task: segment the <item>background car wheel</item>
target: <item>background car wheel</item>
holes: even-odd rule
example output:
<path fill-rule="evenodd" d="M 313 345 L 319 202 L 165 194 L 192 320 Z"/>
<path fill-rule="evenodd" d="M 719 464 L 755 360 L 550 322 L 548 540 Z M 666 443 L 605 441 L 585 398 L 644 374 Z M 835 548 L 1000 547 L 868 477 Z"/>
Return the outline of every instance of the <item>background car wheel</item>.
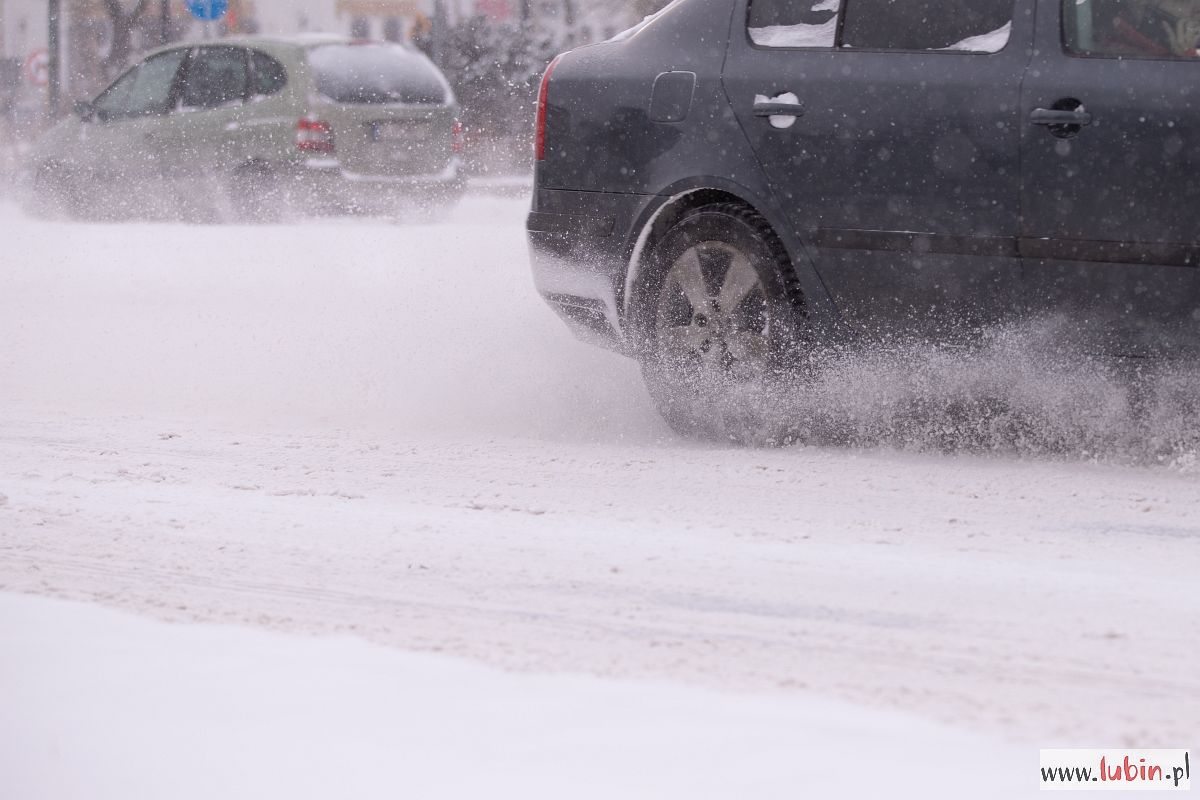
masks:
<path fill-rule="evenodd" d="M 34 173 L 28 208 L 33 215 L 45 218 L 75 217 L 79 214 L 81 204 L 77 188 L 65 168 L 58 164 L 49 163 L 41 165 Z"/>
<path fill-rule="evenodd" d="M 715 204 L 691 210 L 668 230 L 649 256 L 649 278 L 640 292 L 641 362 L 646 383 L 663 416 L 676 431 L 686 435 L 751 444 L 781 443 L 787 439 L 785 420 L 775 399 L 779 385 L 795 377 L 804 338 L 802 296 L 785 250 L 765 220 L 753 210 L 736 204 Z"/>
<path fill-rule="evenodd" d="M 285 194 L 282 190 L 279 178 L 271 168 L 264 164 L 247 164 L 234 171 L 229 183 L 229 205 L 234 218 L 230 221 L 237 223 L 264 223 L 277 222 L 284 217 Z"/>

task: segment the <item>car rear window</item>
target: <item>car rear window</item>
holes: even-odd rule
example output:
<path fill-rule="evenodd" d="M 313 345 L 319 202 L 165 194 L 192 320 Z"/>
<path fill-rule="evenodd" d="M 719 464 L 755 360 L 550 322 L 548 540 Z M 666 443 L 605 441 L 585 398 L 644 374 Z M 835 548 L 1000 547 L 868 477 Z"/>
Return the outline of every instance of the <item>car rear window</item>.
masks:
<path fill-rule="evenodd" d="M 978 52 L 1000 52 L 1008 42 L 1013 14 L 1013 0 L 847 0 L 840 46 L 876 50 L 950 50 Z"/>
<path fill-rule="evenodd" d="M 443 104 L 449 101 L 448 84 L 427 57 L 398 45 L 380 43 L 323 45 L 309 50 L 308 59 L 318 91 L 335 102 L 354 104 Z"/>
<path fill-rule="evenodd" d="M 797 48 L 840 48 L 876 50 L 998 52 L 1007 44 L 1011 29 L 1014 0 L 843 0 L 751 0 L 747 30 L 752 42 L 761 47 Z"/>
<path fill-rule="evenodd" d="M 793 0 L 753 0 L 750 7 L 749 30 L 752 41 L 756 44 L 769 47 L 834 47 L 836 37 L 840 0 L 814 0 L 797 2 Z"/>
<path fill-rule="evenodd" d="M 180 102 L 183 107 L 198 109 L 217 108 L 230 103 L 240 103 L 246 98 L 248 82 L 248 65 L 245 50 L 233 47 L 201 47 L 194 52 L 186 68 Z"/>

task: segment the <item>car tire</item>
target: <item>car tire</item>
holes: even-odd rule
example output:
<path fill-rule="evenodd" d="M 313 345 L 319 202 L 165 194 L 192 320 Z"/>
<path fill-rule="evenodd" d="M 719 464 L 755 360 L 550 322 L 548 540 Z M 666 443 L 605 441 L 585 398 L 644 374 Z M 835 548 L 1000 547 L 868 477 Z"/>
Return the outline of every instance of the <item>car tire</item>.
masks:
<path fill-rule="evenodd" d="M 751 208 L 723 202 L 694 208 L 674 223 L 651 249 L 638 298 L 638 349 L 645 382 L 662 415 L 676 432 L 686 436 L 747 444 L 781 444 L 788 441 L 786 417 L 777 401 L 780 387 L 798 376 L 806 346 L 803 297 L 786 250 L 765 219 Z"/>
<path fill-rule="evenodd" d="M 232 222 L 254 224 L 279 222 L 284 216 L 285 196 L 278 176 L 267 164 L 251 163 L 242 166 L 235 170 L 229 181 L 229 206 L 233 216 Z"/>
<path fill-rule="evenodd" d="M 38 167 L 34 173 L 30 190 L 28 209 L 32 215 L 45 219 L 73 218 L 79 215 L 81 205 L 77 186 L 63 166 L 53 163 L 47 163 Z"/>

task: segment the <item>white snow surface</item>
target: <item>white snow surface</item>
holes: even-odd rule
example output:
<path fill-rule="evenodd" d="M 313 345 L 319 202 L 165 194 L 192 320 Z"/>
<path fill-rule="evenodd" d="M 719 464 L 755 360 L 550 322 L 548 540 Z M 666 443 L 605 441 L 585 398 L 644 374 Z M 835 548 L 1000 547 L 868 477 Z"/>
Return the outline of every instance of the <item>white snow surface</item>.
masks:
<path fill-rule="evenodd" d="M 313 798 L 644 798 L 793 798 L 799 795 L 957 797 L 965 784 L 980 798 L 1031 798 L 1032 763 L 1023 749 L 900 714 L 875 711 L 804 696 L 714 692 L 659 682 L 603 681 L 582 676 L 538 676 L 503 672 L 443 656 L 408 654 L 345 637 L 301 638 L 231 626 L 171 625 L 84 605 L 18 595 L 0 595 L 0 679 L 11 694 L 0 719 L 0 761 L 6 796 L 24 800 Z"/>
<path fill-rule="evenodd" d="M 600 735 L 563 741 L 561 750 L 614 747 L 613 781 L 650 769 L 636 743 L 693 734 L 655 775 L 764 777 L 742 796 L 780 796 L 814 778 L 750 735 L 760 726 L 801 748 L 826 743 L 835 763 L 867 764 L 885 748 L 944 747 L 948 729 L 1003 766 L 1017 747 L 1034 765 L 1037 747 L 1190 746 L 1200 732 L 1200 547 L 1200 483 L 1193 469 L 1129 466 L 1076 453 L 1059 458 L 936 454 L 809 446 L 763 451 L 680 442 L 655 416 L 634 363 L 575 341 L 536 295 L 529 277 L 520 200 L 469 198 L 446 224 L 410 225 L 378 220 L 317 220 L 277 226 L 98 225 L 33 221 L 0 204 L 0 592 L 75 600 L 180 623 L 233 623 L 236 627 L 155 624 L 75 605 L 3 597 L 3 660 L 7 711 L 19 697 L 20 723 L 0 714 L 6 739 L 36 728 L 39 736 L 8 755 L 30 785 L 54 787 L 69 774 L 112 776 L 92 797 L 129 797 L 104 755 L 153 743 L 157 710 L 175 728 L 152 752 L 172 752 L 161 772 L 146 766 L 147 787 L 173 774 L 204 785 L 206 770 L 225 764 L 249 787 L 282 778 L 244 752 L 253 746 L 310 766 L 319 789 L 370 741 L 337 732 L 379 731 L 429 776 L 453 731 L 468 731 L 463 756 L 505 769 L 495 738 L 522 752 L 506 775 L 527 778 L 554 706 L 610 713 Z M 326 669 L 311 749 L 286 700 L 314 684 L 313 670 Z M 534 707 L 528 724 L 471 726 L 484 693 L 508 709 Z M 723 724 L 747 734 L 728 772 L 687 767 L 713 764 Z M 578 754 L 545 777 L 588 785 L 590 765 Z M 392 725 L 410 703 L 428 718 L 431 740 Z M 371 716 L 365 702 L 391 672 L 406 677 Z M 808 713 L 849 720 L 839 733 L 793 723 Z M 470 775 L 452 774 L 447 796 L 473 796 Z M 838 796 L 886 797 L 879 787 L 850 784 Z M 673 701 L 697 706 L 666 729 Z M 351 710 L 329 700 L 361 685 Z M 1007 766 L 986 785 L 1013 786 Z M 231 711 L 246 697 L 252 726 Z M 276 633 L 352 636 L 295 640 Z M 623 703 L 647 713 L 620 717 Z"/>

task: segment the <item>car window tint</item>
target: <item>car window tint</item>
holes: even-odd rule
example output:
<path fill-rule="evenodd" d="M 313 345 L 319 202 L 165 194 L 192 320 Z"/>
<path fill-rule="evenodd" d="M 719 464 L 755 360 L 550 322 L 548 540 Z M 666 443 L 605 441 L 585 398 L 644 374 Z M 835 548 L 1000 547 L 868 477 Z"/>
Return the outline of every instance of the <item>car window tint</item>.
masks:
<path fill-rule="evenodd" d="M 1008 41 L 1013 13 L 1013 0 L 847 0 L 840 44 L 844 47 L 878 50 L 942 50 L 990 53 L 1002 50 Z"/>
<path fill-rule="evenodd" d="M 252 94 L 263 96 L 275 94 L 282 90 L 286 85 L 287 79 L 286 69 L 277 59 L 259 51 L 251 51 L 252 69 Z"/>
<path fill-rule="evenodd" d="M 749 12 L 748 29 L 751 40 L 757 45 L 771 47 L 833 47 L 837 31 L 838 12 L 841 0 L 753 0 Z"/>
<path fill-rule="evenodd" d="M 337 102 L 356 104 L 443 104 L 449 100 L 448 86 L 434 65 L 423 55 L 396 44 L 338 44 L 315 47 L 309 51 L 308 59 L 318 91 L 323 95 Z"/>
<path fill-rule="evenodd" d="M 1200 58 L 1200 0 L 1063 0 L 1063 33 L 1065 50 L 1074 54 L 1119 57 L 1167 59 L 1175 58 L 1192 59 Z"/>
<path fill-rule="evenodd" d="M 175 50 L 153 56 L 127 72 L 99 97 L 94 104 L 98 115 L 103 119 L 111 119 L 141 116 L 166 112 L 177 73 L 186 54 L 186 50 Z"/>
<path fill-rule="evenodd" d="M 180 102 L 182 106 L 192 108 L 214 108 L 236 101 L 244 100 L 247 94 L 248 74 L 246 53 L 242 48 L 224 47 L 204 47 L 196 50 L 186 69 Z"/>

